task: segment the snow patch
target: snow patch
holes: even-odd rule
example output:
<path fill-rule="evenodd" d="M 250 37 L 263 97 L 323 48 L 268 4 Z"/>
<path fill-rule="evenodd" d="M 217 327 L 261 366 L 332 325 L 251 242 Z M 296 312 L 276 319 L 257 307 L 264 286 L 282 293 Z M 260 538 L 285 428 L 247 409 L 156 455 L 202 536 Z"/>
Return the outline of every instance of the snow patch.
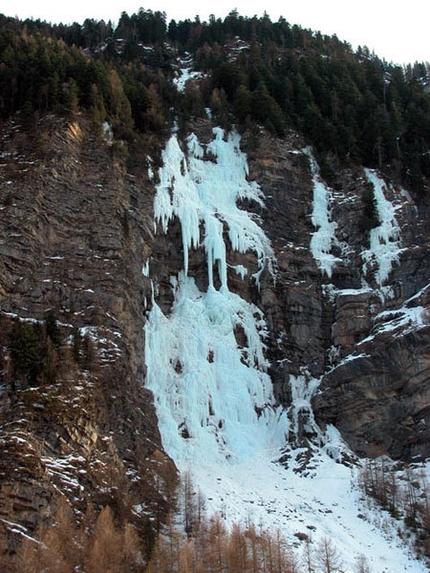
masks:
<path fill-rule="evenodd" d="M 192 70 L 192 58 L 189 56 L 180 61 L 180 66 L 179 75 L 173 79 L 173 82 L 179 92 L 184 93 L 187 82 L 194 79 L 198 79 L 203 77 L 203 74 L 200 72 Z"/>

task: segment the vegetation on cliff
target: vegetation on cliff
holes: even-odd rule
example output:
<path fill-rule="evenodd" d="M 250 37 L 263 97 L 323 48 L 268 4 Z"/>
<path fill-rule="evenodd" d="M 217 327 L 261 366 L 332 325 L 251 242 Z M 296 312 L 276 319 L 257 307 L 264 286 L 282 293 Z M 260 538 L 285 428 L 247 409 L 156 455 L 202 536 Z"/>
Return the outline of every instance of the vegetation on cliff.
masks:
<path fill-rule="evenodd" d="M 205 23 L 198 19 L 167 23 L 165 13 L 141 9 L 137 14 L 122 13 L 118 25 L 88 19 L 81 25 L 52 25 L 46 22 L 0 17 L 0 117 L 4 120 L 19 111 L 33 126 L 34 115 L 54 110 L 64 113 L 91 112 L 96 123 L 110 122 L 118 138 L 131 141 L 139 134 L 160 134 L 173 119 L 205 115 L 209 108 L 220 124 L 262 125 L 281 137 L 291 129 L 299 130 L 321 154 L 320 160 L 328 178 L 333 161 L 350 162 L 388 169 L 413 191 L 428 195 L 430 174 L 430 97 L 428 93 L 429 63 L 416 63 L 403 68 L 380 59 L 364 47 L 354 52 L 348 43 L 289 24 L 284 18 L 272 23 L 268 16 L 247 18 L 233 11 L 223 20 L 212 17 Z M 200 74 L 198 79 L 188 83 L 183 93 L 178 93 L 172 81 L 178 74 L 180 58 L 186 56 Z"/>

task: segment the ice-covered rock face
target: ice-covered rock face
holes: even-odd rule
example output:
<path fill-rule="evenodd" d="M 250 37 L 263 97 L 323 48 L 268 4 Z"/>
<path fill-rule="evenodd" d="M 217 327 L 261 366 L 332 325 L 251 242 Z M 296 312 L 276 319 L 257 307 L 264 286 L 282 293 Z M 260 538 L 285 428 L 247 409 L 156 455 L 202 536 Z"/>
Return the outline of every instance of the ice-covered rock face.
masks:
<path fill-rule="evenodd" d="M 316 230 L 312 235 L 310 246 L 313 256 L 322 272 L 331 278 L 334 265 L 340 260 L 331 253 L 333 246 L 337 244 L 335 233 L 337 226 L 336 222 L 331 220 L 330 205 L 332 199 L 330 190 L 321 178 L 318 165 L 314 158 L 310 148 L 305 148 L 303 151 L 310 161 L 313 187 L 313 207 L 311 221 Z"/>
<path fill-rule="evenodd" d="M 400 231 L 395 215 L 395 208 L 391 202 L 387 200 L 384 194 L 384 190 L 386 190 L 386 184 L 377 174 L 374 170 L 365 169 L 365 173 L 368 180 L 372 185 L 374 190 L 374 196 L 377 212 L 380 222 L 378 226 L 370 231 L 370 248 L 363 253 L 364 264 L 363 271 L 373 267 L 375 268 L 375 279 L 377 284 L 381 287 L 387 280 L 392 269 L 394 263 L 398 262 L 401 250 L 399 245 Z"/>
<path fill-rule="evenodd" d="M 228 290 L 226 236 L 233 251 L 256 253 L 259 270 L 253 277 L 257 282 L 263 268 L 271 265 L 273 258 L 272 248 L 256 217 L 238 206 L 239 200 L 248 199 L 263 205 L 261 192 L 257 184 L 248 181 L 247 161 L 239 146 L 240 138 L 234 133 L 225 137 L 223 130 L 215 128 L 213 140 L 204 148 L 193 134 L 187 140 L 187 153 L 183 152 L 174 134 L 165 147 L 154 204 L 156 226 L 167 232 L 170 221 L 176 217 L 180 220 L 184 255 L 184 271 L 177 277 L 172 277 L 175 300 L 170 316 L 164 316 L 155 301 L 145 328 L 146 340 L 147 385 L 154 394 L 164 448 L 179 465 L 189 461 L 212 462 L 216 459 L 241 459 L 264 447 L 273 444 L 281 445 L 284 441 L 288 426 L 286 415 L 276 410 L 270 378 L 265 371 L 264 340 L 266 326 L 261 310 Z M 198 247 L 205 248 L 208 273 L 208 292 L 201 292 L 188 274 L 189 250 Z M 221 286 L 217 291 L 214 286 L 214 268 L 216 268 Z M 243 278 L 247 271 L 243 267 L 240 274 Z M 238 345 L 239 331 L 242 339 Z"/>
<path fill-rule="evenodd" d="M 395 213 L 396 207 L 386 198 L 387 184 L 378 175 L 375 170 L 363 169 L 367 181 L 372 185 L 374 201 L 379 223 L 375 228 L 371 229 L 369 237 L 369 248 L 364 250 L 361 255 L 363 262 L 362 271 L 364 279 L 368 279 L 373 272 L 375 282 L 382 292 L 387 289 L 382 288 L 386 283 L 394 264 L 398 262 L 401 251 L 400 244 L 400 230 Z M 310 249 L 322 273 L 330 279 L 337 263 L 342 263 L 342 259 L 333 255 L 332 251 L 335 246 L 346 254 L 349 246 L 341 244 L 336 236 L 337 225 L 336 221 L 332 220 L 331 207 L 333 200 L 332 191 L 321 178 L 319 168 L 310 148 L 306 148 L 302 151 L 309 159 L 313 184 L 312 223 L 316 230 L 311 234 Z"/>

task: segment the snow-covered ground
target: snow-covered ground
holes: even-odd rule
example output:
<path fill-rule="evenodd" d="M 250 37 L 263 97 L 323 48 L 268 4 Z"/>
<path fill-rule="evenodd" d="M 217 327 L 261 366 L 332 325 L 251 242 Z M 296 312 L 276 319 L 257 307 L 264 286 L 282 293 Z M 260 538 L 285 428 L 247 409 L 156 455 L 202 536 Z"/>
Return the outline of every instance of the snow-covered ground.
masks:
<path fill-rule="evenodd" d="M 167 232 L 170 221 L 176 216 L 181 223 L 184 254 L 184 271 L 170 280 L 176 299 L 169 315 L 164 315 L 154 299 L 145 329 L 145 354 L 147 366 L 147 386 L 153 391 L 163 446 L 182 472 L 188 472 L 206 499 L 208 513 L 220 513 L 227 523 L 240 522 L 280 531 L 302 551 L 304 543 L 296 534 L 306 534 L 315 545 L 321 537 L 329 537 L 343 555 L 346 571 L 353 571 L 355 557 L 365 554 L 373 573 L 426 572 L 428 568 L 412 557 L 406 544 L 396 534 L 396 523 L 378 510 L 369 508 L 355 484 L 354 469 L 334 461 L 342 446 L 335 428 L 315 432 L 321 447 L 316 447 L 305 471 L 297 471 L 303 449 L 289 449 L 288 469 L 277 461 L 288 438 L 295 430 L 294 414 L 306 407 L 311 425 L 310 394 L 317 389 L 318 381 L 299 376 L 292 381 L 294 403 L 289 414 L 276 407 L 264 357 L 265 320 L 260 310 L 229 291 L 227 276 L 227 249 L 224 241 L 227 234 L 234 250 L 255 253 L 261 269 L 273 262 L 272 248 L 256 217 L 239 207 L 240 199 L 247 198 L 264 205 L 259 186 L 247 180 L 247 159 L 240 149 L 240 136 L 235 133 L 226 136 L 222 129 L 214 129 L 214 140 L 205 147 L 191 134 L 185 151 L 174 134 L 165 148 L 154 204 L 156 232 Z M 328 192 L 314 171 L 314 182 L 319 191 L 314 212 L 315 235 L 314 254 L 329 276 L 333 262 L 330 253 L 335 227 L 330 221 Z M 200 246 L 206 250 L 209 288 L 202 293 L 188 273 L 189 251 Z M 151 264 L 145 266 L 145 274 L 151 278 Z M 242 346 L 238 345 L 237 331 L 242 332 Z M 215 268 L 220 281 L 214 281 Z"/>
<path fill-rule="evenodd" d="M 277 449 L 261 449 L 243 461 L 230 464 L 202 464 L 180 465 L 181 470 L 189 469 L 194 481 L 205 496 L 207 514 L 218 513 L 223 516 L 228 524 L 236 522 L 255 525 L 275 532 L 278 528 L 289 542 L 295 546 L 299 557 L 305 550 L 305 542 L 300 542 L 297 534 L 307 534 L 315 549 L 320 538 L 329 537 L 343 557 L 346 572 L 353 572 L 356 560 L 360 554 L 366 556 L 372 573 L 399 573 L 405 571 L 412 573 L 425 573 L 429 571 L 424 564 L 414 558 L 411 551 L 398 535 L 396 528 L 400 522 L 395 522 L 388 514 L 370 506 L 357 486 L 357 471 L 336 462 L 322 451 L 317 454 L 307 475 L 296 473 L 292 467 L 287 469 L 274 461 L 278 455 Z"/>

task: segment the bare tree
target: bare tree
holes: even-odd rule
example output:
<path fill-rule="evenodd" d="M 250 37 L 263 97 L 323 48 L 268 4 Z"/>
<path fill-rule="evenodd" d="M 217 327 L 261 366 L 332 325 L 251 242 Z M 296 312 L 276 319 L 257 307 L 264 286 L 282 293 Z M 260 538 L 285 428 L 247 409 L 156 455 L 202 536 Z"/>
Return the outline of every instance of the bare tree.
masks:
<path fill-rule="evenodd" d="M 341 556 L 336 547 L 330 538 L 324 537 L 319 543 L 317 548 L 316 561 L 320 565 L 321 569 L 324 573 L 332 573 L 341 572 L 342 568 L 342 561 Z"/>
<path fill-rule="evenodd" d="M 238 524 L 234 524 L 230 533 L 229 542 L 227 550 L 228 566 L 229 571 L 235 571 L 235 573 L 247 573 L 249 570 L 249 561 L 247 544 L 244 532 Z"/>
<path fill-rule="evenodd" d="M 258 536 L 254 525 L 252 524 L 247 530 L 245 534 L 249 542 L 250 550 L 250 557 L 251 561 L 249 571 L 252 573 L 258 573 L 259 569 L 259 561 L 258 540 Z"/>
<path fill-rule="evenodd" d="M 98 573 L 101 571 L 108 573 L 115 573 L 121 570 L 124 554 L 124 550 L 123 537 L 115 526 L 112 510 L 107 505 L 100 513 L 97 518 L 95 525 L 86 566 L 87 573 Z"/>
<path fill-rule="evenodd" d="M 419 484 L 416 480 L 414 475 L 412 469 L 408 466 L 405 473 L 404 501 L 405 517 L 405 521 L 409 526 L 416 527 L 417 523 L 418 498 Z"/>
<path fill-rule="evenodd" d="M 315 571 L 314 554 L 311 544 L 311 539 L 307 537 L 303 553 L 302 558 L 303 565 L 305 569 L 303 570 L 307 573 L 312 573 Z"/>
<path fill-rule="evenodd" d="M 66 498 L 62 496 L 59 500 L 56 512 L 53 521 L 49 526 L 41 525 L 37 528 L 34 539 L 26 537 L 21 544 L 14 559 L 16 571 L 26 571 L 26 573 L 36 573 L 42 571 L 46 571 L 50 573 L 72 573 L 80 563 L 81 555 L 78 539 L 78 531 L 75 516 Z"/>
<path fill-rule="evenodd" d="M 187 535 L 191 535 L 195 530 L 201 517 L 201 509 L 199 506 L 199 498 L 193 484 L 190 472 L 186 471 L 182 479 L 181 487 L 182 493 L 182 503 L 184 524 L 184 528 Z"/>
<path fill-rule="evenodd" d="M 191 538 L 187 538 L 184 542 L 179 555 L 179 573 L 198 573 L 198 562 L 196 551 L 195 540 Z"/>
<path fill-rule="evenodd" d="M 216 515 L 211 521 L 208 533 L 209 533 L 210 555 L 211 568 L 208 570 L 216 573 L 224 573 L 226 570 L 226 549 L 228 541 L 228 532 L 220 516 Z"/>
<path fill-rule="evenodd" d="M 359 554 L 356 559 L 355 562 L 354 573 L 371 573 L 371 571 L 369 563 L 367 557 L 363 554 Z"/>

